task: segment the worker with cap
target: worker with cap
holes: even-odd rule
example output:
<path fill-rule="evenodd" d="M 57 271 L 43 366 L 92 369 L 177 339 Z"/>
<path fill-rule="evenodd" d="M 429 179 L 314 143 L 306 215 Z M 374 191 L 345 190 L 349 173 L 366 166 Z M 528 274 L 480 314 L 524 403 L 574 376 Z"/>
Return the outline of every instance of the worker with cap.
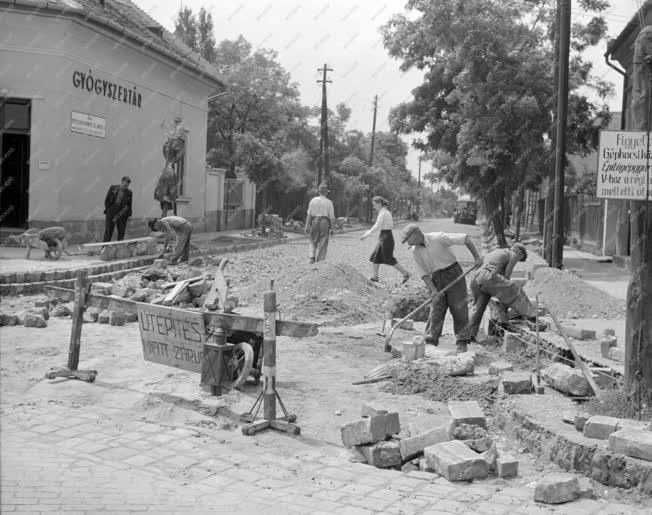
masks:
<path fill-rule="evenodd" d="M 190 238 L 192 233 L 192 224 L 184 218 L 179 216 L 168 216 L 163 218 L 149 221 L 148 225 L 152 231 L 161 231 L 165 233 L 164 252 L 168 250 L 169 243 L 176 238 L 177 243 L 174 251 L 169 261 L 171 265 L 181 261 L 188 261 L 189 255 Z"/>
<path fill-rule="evenodd" d="M 336 221 L 334 213 L 334 207 L 332 201 L 326 196 L 329 191 L 327 185 L 322 183 L 318 189 L 319 195 L 313 198 L 310 202 L 308 207 L 305 228 L 305 233 L 310 235 L 310 263 L 315 263 L 315 261 L 323 261 L 326 257 L 330 232 L 331 228 L 335 226 Z"/>
<path fill-rule="evenodd" d="M 416 263 L 422 274 L 422 278 L 431 294 L 441 290 L 450 285 L 463 275 L 463 271 L 451 249 L 454 245 L 465 245 L 473 256 L 476 266 L 482 265 L 482 261 L 474 244 L 467 234 L 436 232 L 424 234 L 416 224 L 410 224 L 404 229 L 402 241 L 410 246 L 410 250 Z M 445 294 L 433 301 L 430 307 L 430 314 L 427 328 L 426 343 L 438 345 L 443 328 L 446 311 L 450 309 L 453 319 L 458 353 L 467 352 L 467 344 L 472 340 L 469 331 L 469 319 L 467 301 L 467 289 L 465 280 L 461 279 L 447 290 Z"/>
<path fill-rule="evenodd" d="M 508 249 L 496 249 L 485 255 L 481 268 L 473 276 L 470 284 L 473 297 L 473 303 L 470 313 L 470 333 L 472 338 L 476 338 L 483 315 L 492 296 L 496 297 L 499 301 L 518 312 L 522 317 L 529 318 L 535 317 L 536 311 L 522 288 L 510 280 L 511 275 L 516 263 L 527 259 L 527 249 L 522 243 L 516 242 Z"/>

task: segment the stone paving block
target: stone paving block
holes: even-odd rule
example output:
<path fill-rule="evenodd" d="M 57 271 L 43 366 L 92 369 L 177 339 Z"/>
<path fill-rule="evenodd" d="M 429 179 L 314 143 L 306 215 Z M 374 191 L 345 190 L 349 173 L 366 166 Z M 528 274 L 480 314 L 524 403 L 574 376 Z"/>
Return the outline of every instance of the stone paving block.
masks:
<path fill-rule="evenodd" d="M 489 472 L 492 472 L 496 470 L 498 456 L 498 452 L 497 447 L 495 442 L 492 443 L 489 449 L 481 455 L 487 464 Z"/>
<path fill-rule="evenodd" d="M 580 340 L 588 340 L 596 338 L 596 331 L 582 328 L 572 325 L 560 324 L 566 335 L 575 339 Z"/>
<path fill-rule="evenodd" d="M 615 379 L 615 375 L 612 369 L 607 367 L 588 367 L 591 372 L 594 380 L 599 387 L 604 389 L 613 386 Z"/>
<path fill-rule="evenodd" d="M 37 314 L 29 313 L 24 317 L 23 321 L 23 325 L 26 327 L 42 328 L 47 327 L 47 323 L 43 317 Z"/>
<path fill-rule="evenodd" d="M 454 440 L 437 444 L 424 449 L 424 456 L 428 465 L 436 470 L 436 472 L 443 476 L 450 481 L 465 481 L 484 478 L 488 476 L 488 467 L 486 461 L 461 441 Z"/>
<path fill-rule="evenodd" d="M 500 478 L 507 478 L 516 477 L 518 474 L 518 467 L 519 463 L 513 456 L 506 454 L 498 456 L 496 463 L 496 469 L 497 473 Z"/>
<path fill-rule="evenodd" d="M 488 451 L 493 443 L 492 439 L 488 437 L 471 439 L 464 440 L 460 440 L 473 450 L 478 453 L 483 453 Z"/>
<path fill-rule="evenodd" d="M 503 339 L 503 352 L 512 352 L 520 350 L 524 347 L 524 343 L 520 340 L 516 334 L 505 331 Z"/>
<path fill-rule="evenodd" d="M 606 358 L 610 357 L 609 356 L 610 349 L 617 346 L 617 338 L 614 336 L 604 336 L 600 341 L 601 355 Z"/>
<path fill-rule="evenodd" d="M 104 310 L 99 313 L 98 318 L 98 323 L 103 324 L 108 324 L 110 319 L 110 313 L 108 310 Z"/>
<path fill-rule="evenodd" d="M 533 391 L 532 377 L 530 373 L 524 372 L 505 372 L 502 376 L 502 383 L 505 394 L 531 394 Z"/>
<path fill-rule="evenodd" d="M 496 361 L 498 362 L 491 363 L 489 367 L 489 374 L 497 376 L 505 372 L 514 370 L 514 365 L 506 361 Z"/>
<path fill-rule="evenodd" d="M 575 419 L 577 415 L 577 411 L 575 410 L 564 410 L 562 414 L 562 421 L 568 424 L 573 424 L 575 423 Z"/>
<path fill-rule="evenodd" d="M 592 483 L 590 479 L 586 477 L 581 477 L 577 479 L 579 480 L 580 498 L 589 499 L 593 499 L 595 496 Z"/>
<path fill-rule="evenodd" d="M 578 477 L 571 474 L 558 473 L 560 474 L 551 474 L 538 481 L 535 486 L 534 496 L 534 500 L 540 502 L 548 504 L 558 504 L 572 501 L 578 499 L 580 494 L 580 487 Z"/>
<path fill-rule="evenodd" d="M 57 304 L 52 311 L 52 316 L 57 317 L 66 317 L 72 315 L 72 303 L 68 303 L 64 304 Z"/>
<path fill-rule="evenodd" d="M 585 412 L 580 412 L 576 414 L 575 418 L 574 423 L 576 430 L 581 431 L 583 432 L 584 426 L 586 422 L 591 416 L 591 415 Z"/>
<path fill-rule="evenodd" d="M 609 359 L 623 363 L 625 360 L 625 349 L 620 347 L 611 347 L 609 350 L 608 360 Z"/>
<path fill-rule="evenodd" d="M 608 439 L 610 434 L 618 430 L 620 419 L 612 417 L 598 415 L 594 415 L 587 420 L 584 425 L 583 432 L 584 436 L 591 438 L 604 440 Z"/>
<path fill-rule="evenodd" d="M 0 313 L 0 326 L 10 326 L 19 325 L 19 323 L 18 319 L 16 315 L 4 313 Z"/>
<path fill-rule="evenodd" d="M 126 320 L 125 313 L 121 311 L 110 311 L 109 316 L 109 324 L 113 326 L 120 326 L 124 325 Z"/>
<path fill-rule="evenodd" d="M 603 332 L 603 336 L 607 337 L 610 336 L 615 336 L 615 330 L 612 328 L 605 328 Z"/>
<path fill-rule="evenodd" d="M 399 447 L 402 460 L 405 461 L 421 454 L 425 448 L 435 444 L 450 440 L 447 429 L 447 425 L 442 425 L 431 430 L 418 434 L 404 438 L 399 441 Z"/>
<path fill-rule="evenodd" d="M 132 323 L 138 321 L 138 317 L 137 313 L 133 312 L 127 312 L 123 315 L 125 315 L 125 322 L 128 323 Z"/>
<path fill-rule="evenodd" d="M 111 294 L 117 296 L 121 298 L 127 298 L 129 294 L 129 290 L 125 287 L 115 284 L 113 284 L 111 288 Z"/>
<path fill-rule="evenodd" d="M 402 357 L 404 361 L 413 361 L 425 357 L 425 342 L 403 341 L 401 344 Z"/>
<path fill-rule="evenodd" d="M 430 466 L 425 458 L 421 458 L 419 461 L 419 470 L 423 472 L 432 473 L 436 473 L 435 469 Z"/>
<path fill-rule="evenodd" d="M 361 410 L 361 417 L 369 417 L 383 414 L 384 415 L 388 414 L 388 410 L 386 410 L 382 404 L 375 402 L 367 402 L 362 405 Z"/>
<path fill-rule="evenodd" d="M 482 409 L 477 401 L 449 401 L 448 406 L 449 412 L 453 420 L 452 421 L 453 429 L 461 424 L 476 425 L 487 429 L 486 419 Z"/>
<path fill-rule="evenodd" d="M 619 419 L 618 430 L 624 429 L 647 430 L 649 422 L 643 421 L 632 419 Z"/>
<path fill-rule="evenodd" d="M 343 444 L 347 447 L 351 447 L 357 445 L 361 445 L 378 442 L 384 440 L 389 436 L 400 433 L 400 426 L 398 413 L 389 413 L 385 414 L 380 414 L 366 418 L 356 422 L 351 423 L 341 427 L 340 431 Z"/>
<path fill-rule="evenodd" d="M 577 396 L 589 396 L 593 394 L 592 390 L 587 380 L 584 376 L 581 371 L 560 363 L 553 363 L 542 371 L 542 377 L 550 386 L 562 392 Z"/>
<path fill-rule="evenodd" d="M 609 448 L 614 451 L 632 457 L 652 462 L 652 431 L 645 429 L 623 428 L 609 435 Z"/>
<path fill-rule="evenodd" d="M 398 466 L 400 466 L 402 462 L 398 443 L 390 441 L 377 442 L 379 443 L 358 446 L 357 448 L 364 456 L 368 464 L 377 468 L 388 468 Z"/>

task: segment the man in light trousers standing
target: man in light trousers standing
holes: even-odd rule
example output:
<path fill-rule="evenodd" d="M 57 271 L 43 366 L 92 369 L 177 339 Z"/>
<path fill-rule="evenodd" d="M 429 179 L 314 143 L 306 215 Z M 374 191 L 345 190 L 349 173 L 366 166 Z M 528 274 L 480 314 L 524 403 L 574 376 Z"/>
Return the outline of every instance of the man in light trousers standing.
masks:
<path fill-rule="evenodd" d="M 416 224 L 409 224 L 403 231 L 403 243 L 408 243 L 414 259 L 422 275 L 422 279 L 425 283 L 431 295 L 436 291 L 440 291 L 452 283 L 462 275 L 463 271 L 451 249 L 454 245 L 465 245 L 473 256 L 476 266 L 482 265 L 482 260 L 468 235 L 438 232 L 424 234 Z M 454 322 L 454 328 L 456 337 L 457 353 L 467 352 L 467 345 L 471 340 L 467 299 L 467 287 L 464 279 L 460 279 L 456 284 L 449 289 L 446 293 L 431 304 L 427 331 L 426 342 L 436 346 L 442 333 L 446 311 L 450 309 Z"/>
<path fill-rule="evenodd" d="M 334 213 L 334 207 L 332 201 L 325 196 L 329 191 L 326 184 L 320 184 L 318 190 L 319 196 L 313 198 L 310 202 L 308 208 L 305 227 L 305 233 L 310 235 L 310 263 L 325 260 L 328 247 L 329 236 L 331 228 L 335 226 L 336 221 Z"/>

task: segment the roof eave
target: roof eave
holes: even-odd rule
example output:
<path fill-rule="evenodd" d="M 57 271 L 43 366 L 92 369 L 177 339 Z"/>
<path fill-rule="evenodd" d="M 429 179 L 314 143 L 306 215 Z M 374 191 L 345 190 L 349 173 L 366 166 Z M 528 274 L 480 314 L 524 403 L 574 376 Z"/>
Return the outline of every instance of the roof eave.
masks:
<path fill-rule="evenodd" d="M 612 55 L 617 47 L 621 45 L 640 23 L 641 16 L 644 17 L 648 9 L 652 8 L 652 0 L 647 0 L 639 10 L 635 14 L 616 38 L 612 40 L 608 43 L 605 55 Z"/>
<path fill-rule="evenodd" d="M 93 14 L 88 12 L 83 9 L 67 5 L 55 4 L 46 0 L 0 0 L 0 5 L 4 4 L 12 6 L 32 7 L 41 11 L 45 10 L 65 14 L 104 26 L 124 35 L 131 39 L 143 44 L 144 47 L 149 48 L 162 55 L 178 63 L 183 67 L 191 71 L 200 78 L 205 80 L 222 89 L 227 89 L 224 80 L 216 74 L 209 73 L 188 60 L 184 60 L 177 55 L 158 44 L 152 39 L 146 38 L 127 28 L 123 27 L 111 19 Z"/>

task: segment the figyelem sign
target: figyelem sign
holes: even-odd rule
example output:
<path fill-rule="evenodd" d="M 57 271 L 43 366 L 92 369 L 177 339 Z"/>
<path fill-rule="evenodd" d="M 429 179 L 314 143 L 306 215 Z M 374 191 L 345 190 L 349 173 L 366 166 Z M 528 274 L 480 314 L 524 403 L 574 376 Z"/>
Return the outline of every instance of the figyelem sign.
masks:
<path fill-rule="evenodd" d="M 138 303 L 138 314 L 143 354 L 145 360 L 193 372 L 201 373 L 203 354 L 203 349 L 206 333 L 202 313 L 142 303 Z"/>
<path fill-rule="evenodd" d="M 624 131 L 602 130 L 600 134 L 597 175 L 597 197 L 630 200 L 645 200 L 647 188 L 646 183 L 649 174 L 647 168 L 650 163 L 652 156 L 648 156 L 648 137 L 645 131 Z M 652 191 L 652 180 L 648 189 Z"/>

